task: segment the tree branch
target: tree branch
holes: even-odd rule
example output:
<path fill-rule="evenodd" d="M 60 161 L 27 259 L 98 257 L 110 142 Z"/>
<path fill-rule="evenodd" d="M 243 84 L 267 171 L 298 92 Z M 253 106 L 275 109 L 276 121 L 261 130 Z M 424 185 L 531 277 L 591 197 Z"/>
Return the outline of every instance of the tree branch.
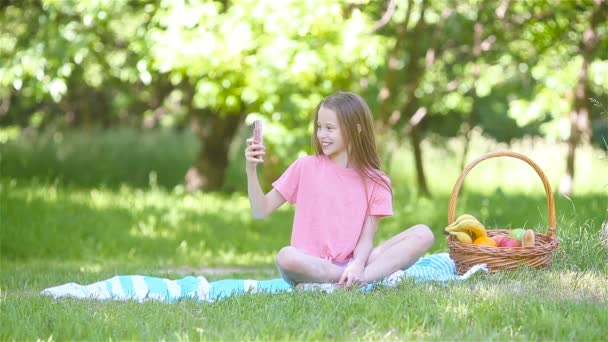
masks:
<path fill-rule="evenodd" d="M 376 32 L 377 31 L 388 24 L 388 23 L 394 14 L 396 10 L 397 2 L 396 0 L 389 0 L 389 3 L 385 12 L 381 18 L 381 19 L 377 21 L 374 25 L 372 32 Z"/>

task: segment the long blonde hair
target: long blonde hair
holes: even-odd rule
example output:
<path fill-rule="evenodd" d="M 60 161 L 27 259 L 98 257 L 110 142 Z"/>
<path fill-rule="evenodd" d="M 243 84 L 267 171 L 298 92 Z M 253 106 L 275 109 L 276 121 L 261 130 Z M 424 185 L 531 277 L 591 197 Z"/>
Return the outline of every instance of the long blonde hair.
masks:
<path fill-rule="evenodd" d="M 391 186 L 385 178 L 380 170 L 380 162 L 377 151 L 374 127 L 371 111 L 365 100 L 358 95 L 351 92 L 338 92 L 327 97 L 316 107 L 313 124 L 314 124 L 314 129 L 312 137 L 312 142 L 316 155 L 324 155 L 316 134 L 318 127 L 318 113 L 321 107 L 329 109 L 336 113 L 345 144 L 348 149 L 348 157 L 349 163 L 366 177 L 392 192 Z"/>

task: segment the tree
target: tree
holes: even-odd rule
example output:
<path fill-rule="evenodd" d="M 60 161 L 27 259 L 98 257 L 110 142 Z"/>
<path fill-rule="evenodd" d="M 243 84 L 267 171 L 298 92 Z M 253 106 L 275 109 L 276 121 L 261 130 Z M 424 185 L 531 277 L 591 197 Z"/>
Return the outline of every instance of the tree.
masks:
<path fill-rule="evenodd" d="M 63 115 L 70 124 L 91 126 L 103 123 L 111 124 L 122 119 L 153 124 L 162 115 L 172 115 L 171 110 L 181 113 L 176 119 L 181 124 L 191 124 L 201 143 L 201 153 L 187 175 L 188 189 L 221 189 L 228 160 L 228 147 L 246 116 L 252 114 L 268 118 L 280 118 L 291 127 L 298 125 L 308 126 L 309 112 L 325 95 L 339 89 L 358 89 L 360 77 L 370 75 L 382 60 L 383 50 L 382 38 L 368 35 L 373 21 L 354 4 L 320 1 L 234 1 L 144 2 L 91 0 L 84 2 L 32 0 L 6 7 L 1 18 L 3 39 L 7 40 L 0 52 L 7 64 L 0 67 L 0 83 L 6 87 L 0 95 L 7 115 L 2 121 L 26 125 L 33 121 L 45 123 Z"/>
<path fill-rule="evenodd" d="M 185 89 L 186 97 L 191 99 L 187 106 L 202 145 L 198 161 L 189 172 L 189 183 L 192 188 L 199 186 L 215 190 L 221 186 L 227 163 L 228 146 L 249 112 L 268 117 L 278 116 L 295 124 L 308 126 L 308 115 L 323 96 L 340 88 L 350 88 L 363 76 L 370 74 L 381 60 L 375 55 L 382 52 L 380 40 L 366 34 L 373 22 L 357 9 L 323 1 L 253 1 L 245 0 L 224 5 L 216 2 L 166 3 L 157 14 L 155 20 L 156 28 L 148 33 L 153 46 L 153 67 L 158 73 L 167 75 Z"/>
<path fill-rule="evenodd" d="M 158 98 L 163 98 L 167 92 L 167 80 L 160 78 L 152 79 L 147 67 L 146 56 L 148 51 L 142 34 L 150 17 L 150 8 L 143 3 L 123 1 L 95 1 L 79 2 L 30 0 L 6 6 L 0 15 L 0 35 L 5 43 L 0 48 L 0 56 L 5 63 L 0 67 L 0 77 L 2 104 L 2 113 L 0 120 L 4 123 L 15 123 L 37 127 L 47 124 L 76 125 L 90 129 L 97 125 L 107 126 L 117 122 L 129 120 L 132 113 L 159 106 Z"/>
<path fill-rule="evenodd" d="M 385 81 L 379 93 L 380 126 L 384 125 L 400 134 L 405 133 L 409 135 L 415 160 L 419 195 L 431 196 L 425 177 L 421 143 L 424 137 L 431 132 L 452 136 L 464 133 L 467 138 L 470 130 L 480 122 L 480 97 L 487 96 L 494 85 L 500 83 L 500 79 L 484 77 L 484 73 L 496 74 L 496 69 L 490 66 L 499 51 L 493 51 L 498 36 L 501 32 L 498 23 L 505 17 L 505 4 L 493 2 L 457 2 L 451 1 L 431 2 L 423 1 L 398 1 L 393 22 L 386 26 L 385 33 L 393 38 L 393 45 L 387 61 Z M 483 58 L 482 52 L 492 51 L 490 58 Z M 460 130 L 464 123 L 465 130 Z"/>
<path fill-rule="evenodd" d="M 582 27 L 584 31 L 579 39 L 577 52 L 582 58 L 582 63 L 578 75 L 578 79 L 572 93 L 572 108 L 569 115 L 570 123 L 570 134 L 568 140 L 568 151 L 566 163 L 566 174 L 560 186 L 560 192 L 567 194 L 571 194 L 573 190 L 574 167 L 576 148 L 583 139 L 587 140 L 591 133 L 590 126 L 590 104 L 589 100 L 591 92 L 589 79 L 590 67 L 600 44 L 604 38 L 604 40 L 608 38 L 607 26 L 608 16 L 608 6 L 606 0 L 595 0 L 589 15 L 589 22 Z M 603 34 L 599 33 L 600 27 L 603 23 Z M 604 53 L 604 57 L 608 57 L 608 54 Z"/>
<path fill-rule="evenodd" d="M 478 125 L 487 136 L 506 142 L 525 135 L 542 135 L 549 139 L 566 139 L 569 145 L 568 174 L 573 175 L 574 153 L 577 144 L 588 139 L 589 98 L 591 94 L 607 93 L 606 80 L 606 17 L 605 1 L 573 1 L 556 3 L 548 1 L 523 2 L 513 1 L 428 2 L 422 1 L 398 1 L 393 20 L 383 28 L 383 33 L 393 38 L 393 45 L 386 64 L 387 70 L 379 101 L 380 117 L 392 130 L 408 133 L 412 143 L 418 178 L 419 193 L 429 195 L 422 162 L 421 137 L 433 133 L 449 136 L 462 134 L 466 137 L 470 129 Z M 570 113 L 570 135 L 560 131 L 565 113 Z M 580 101 L 575 101 L 576 87 Z"/>
<path fill-rule="evenodd" d="M 534 86 L 533 92 L 529 99 L 521 98 L 511 102 L 509 114 L 516 119 L 519 125 L 526 125 L 534 121 L 542 121 L 540 128 L 542 134 L 550 139 L 567 141 L 568 150 L 566 160 L 566 173 L 560 185 L 560 192 L 567 194 L 573 193 L 573 184 L 576 149 L 579 144 L 589 142 L 590 134 L 591 105 L 589 98 L 608 92 L 608 64 L 608 8 L 605 0 L 588 1 L 582 0 L 555 3 L 545 1 L 532 4 L 515 3 L 513 7 L 514 13 L 511 21 L 522 28 L 520 38 L 513 40 L 513 45 L 525 47 L 513 53 L 516 61 L 534 60 L 526 74 Z"/>

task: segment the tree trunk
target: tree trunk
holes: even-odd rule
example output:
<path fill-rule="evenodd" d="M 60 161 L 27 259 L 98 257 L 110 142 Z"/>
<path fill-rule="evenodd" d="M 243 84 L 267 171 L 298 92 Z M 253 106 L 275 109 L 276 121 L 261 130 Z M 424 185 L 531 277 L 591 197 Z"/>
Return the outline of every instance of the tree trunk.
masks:
<path fill-rule="evenodd" d="M 397 126 L 407 120 L 405 132 L 412 134 L 410 138 L 412 143 L 419 192 L 419 196 L 432 197 L 427 184 L 422 160 L 421 135 L 422 128 L 418 125 L 427 112 L 427 109 L 419 106 L 415 93 L 425 72 L 422 62 L 426 59 L 426 68 L 430 67 L 434 63 L 445 23 L 454 11 L 447 9 L 442 13 L 442 17 L 433 35 L 431 46 L 425 50 L 427 55 L 423 55 L 423 47 L 420 43 L 420 39 L 423 35 L 424 30 L 428 29 L 423 18 L 428 5 L 428 0 L 422 0 L 419 19 L 413 28 L 408 30 L 410 19 L 413 11 L 414 1 L 408 0 L 405 21 L 401 26 L 397 28 L 396 41 L 389 57 L 387 74 L 385 82 L 379 93 L 379 118 L 377 126 L 380 132 Z M 406 101 L 400 110 L 393 111 L 392 107 L 398 87 L 397 68 L 401 53 L 402 46 L 406 44 L 410 55 L 404 68 L 407 75 L 407 80 L 404 87 Z"/>
<path fill-rule="evenodd" d="M 410 133 L 411 135 L 411 141 L 413 148 L 416 169 L 418 188 L 418 193 L 420 196 L 430 198 L 431 194 L 428 187 L 424 171 L 422 156 L 421 142 L 422 140 L 420 136 L 420 126 L 413 126 Z"/>
<path fill-rule="evenodd" d="M 560 184 L 560 192 L 566 195 L 571 195 L 574 189 L 573 181 L 575 174 L 575 160 L 577 146 L 581 141 L 583 137 L 589 130 L 589 113 L 586 101 L 588 92 L 587 85 L 587 77 L 589 64 L 587 58 L 584 58 L 583 64 L 580 72 L 579 77 L 574 93 L 574 99 L 573 108 L 569 116 L 570 122 L 570 135 L 568 141 L 568 149 L 566 161 L 566 172 Z"/>
<path fill-rule="evenodd" d="M 387 64 L 387 73 L 385 82 L 378 95 L 379 99 L 378 123 L 376 126 L 381 131 L 393 126 L 395 122 L 388 122 L 392 111 L 391 106 L 393 103 L 394 97 L 393 95 L 397 93 L 397 77 L 398 71 L 397 69 L 400 59 L 402 44 L 406 41 L 408 32 L 407 29 L 411 16 L 413 5 L 412 0 L 407 1 L 407 9 L 405 22 L 397 28 L 397 32 L 395 44 L 390 54 Z"/>
<path fill-rule="evenodd" d="M 574 90 L 573 107 L 569 117 L 570 121 L 570 135 L 568 141 L 568 151 L 566 161 L 566 172 L 560 184 L 560 192 L 566 195 L 571 195 L 574 190 L 575 162 L 576 148 L 584 139 L 588 138 L 590 127 L 589 121 L 588 84 L 588 71 L 592 56 L 593 51 L 597 48 L 599 40 L 597 36 L 596 28 L 599 23 L 606 19 L 606 2 L 603 0 L 595 1 L 596 6 L 593 11 L 589 28 L 587 28 L 583 34 L 579 49 L 583 58 L 583 64 L 580 71 L 578 80 Z"/>
<path fill-rule="evenodd" d="M 463 148 L 462 155 L 460 162 L 459 170 L 462 171 L 466 166 L 467 156 L 469 151 L 471 138 L 472 129 L 468 126 L 464 135 L 464 144 Z"/>
<path fill-rule="evenodd" d="M 198 137 L 201 144 L 201 148 L 196 162 L 187 172 L 185 178 L 186 190 L 190 192 L 201 190 L 209 190 L 214 191 L 221 190 L 225 179 L 225 175 L 228 165 L 228 154 L 230 145 L 237 131 L 240 124 L 244 118 L 244 114 L 228 115 L 221 115 L 217 114 L 207 115 L 203 119 L 198 114 L 192 118 L 193 129 Z"/>
<path fill-rule="evenodd" d="M 472 136 L 472 131 L 475 126 L 475 124 L 478 107 L 479 98 L 475 87 L 479 79 L 480 73 L 480 62 L 479 62 L 482 51 L 481 45 L 484 27 L 482 23 L 478 22 L 474 24 L 473 40 L 474 44 L 473 45 L 472 54 L 474 59 L 472 71 L 473 86 L 469 92 L 469 96 L 471 96 L 472 102 L 472 107 L 466 124 L 465 125 L 465 133 L 464 131 L 465 143 L 463 149 L 462 157 L 460 165 L 460 170 L 464 170 L 467 156 L 469 149 Z M 478 5 L 478 13 L 481 13 L 483 4 Z"/>
<path fill-rule="evenodd" d="M 408 73 L 409 79 L 405 86 L 406 102 L 401 110 L 402 116 L 392 121 L 396 124 L 400 120 L 407 118 L 412 118 L 420 108 L 417 100 L 415 96 L 415 92 L 423 76 L 424 70 L 420 62 L 422 55 L 422 50 L 416 39 L 414 38 L 411 44 L 409 60 L 404 70 Z M 405 127 L 410 130 L 413 151 L 417 178 L 419 195 L 425 197 L 432 197 L 427 185 L 424 170 L 422 157 L 421 138 L 419 125 L 420 119 L 418 121 Z M 413 37 L 419 37 L 425 28 L 424 15 L 428 1 L 423 1 L 421 6 L 421 15 L 413 30 L 407 32 L 406 39 Z"/>

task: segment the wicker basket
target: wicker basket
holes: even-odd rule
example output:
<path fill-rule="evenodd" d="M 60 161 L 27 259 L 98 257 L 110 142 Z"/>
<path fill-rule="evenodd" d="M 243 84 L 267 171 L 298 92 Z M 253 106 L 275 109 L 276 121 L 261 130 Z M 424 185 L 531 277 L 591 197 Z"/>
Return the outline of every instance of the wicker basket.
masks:
<path fill-rule="evenodd" d="M 466 166 L 454 187 L 449 201 L 448 212 L 448 225 L 454 222 L 458 194 L 466 176 L 470 170 L 483 160 L 505 156 L 520 159 L 532 166 L 542 180 L 547 198 L 548 216 L 549 225 L 546 234 L 535 232 L 535 245 L 531 247 L 500 247 L 482 246 L 471 244 L 462 244 L 453 236 L 447 236 L 450 257 L 455 261 L 458 274 L 462 274 L 469 270 L 473 265 L 483 263 L 487 264 L 490 272 L 513 269 L 522 264 L 526 264 L 534 268 L 548 267 L 554 250 L 558 247 L 558 240 L 556 234 L 556 218 L 554 200 L 549 182 L 543 172 L 536 163 L 522 154 L 506 151 L 489 153 L 473 161 Z M 509 230 L 501 229 L 487 230 L 489 237 L 500 234 L 507 234 Z"/>

